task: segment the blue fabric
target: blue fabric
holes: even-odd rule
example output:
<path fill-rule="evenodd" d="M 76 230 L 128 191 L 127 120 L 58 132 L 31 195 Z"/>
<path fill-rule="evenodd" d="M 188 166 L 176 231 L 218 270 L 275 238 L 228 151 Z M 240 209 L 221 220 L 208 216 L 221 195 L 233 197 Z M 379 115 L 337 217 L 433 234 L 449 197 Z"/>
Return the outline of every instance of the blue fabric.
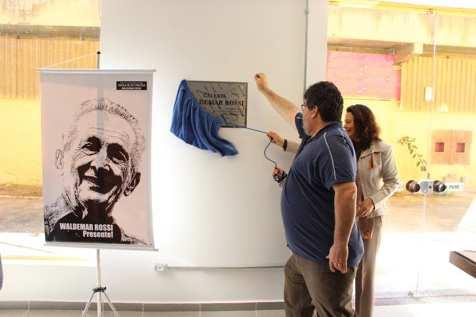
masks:
<path fill-rule="evenodd" d="M 335 193 L 332 187 L 336 184 L 355 181 L 356 173 L 356 161 L 355 152 L 351 141 L 345 133 L 339 122 L 331 123 L 310 139 L 304 132 L 302 125 L 302 117 L 296 116 L 296 127 L 300 133 L 303 140 L 285 182 L 281 199 L 282 214 L 288 246 L 293 253 L 316 262 L 325 262 L 334 240 L 335 217 L 334 200 Z M 354 223 L 349 242 L 349 250 L 348 267 L 356 267 L 360 261 L 363 253 L 363 242 L 356 226 Z"/>
<path fill-rule="evenodd" d="M 194 97 L 188 85 L 186 80 L 182 80 L 179 86 L 174 106 L 172 119 L 171 132 L 187 143 L 204 150 L 208 150 L 219 153 L 223 156 L 230 156 L 238 154 L 238 152 L 233 144 L 226 140 L 219 137 L 218 132 L 223 123 L 222 119 L 213 116 L 204 109 L 202 107 Z"/>

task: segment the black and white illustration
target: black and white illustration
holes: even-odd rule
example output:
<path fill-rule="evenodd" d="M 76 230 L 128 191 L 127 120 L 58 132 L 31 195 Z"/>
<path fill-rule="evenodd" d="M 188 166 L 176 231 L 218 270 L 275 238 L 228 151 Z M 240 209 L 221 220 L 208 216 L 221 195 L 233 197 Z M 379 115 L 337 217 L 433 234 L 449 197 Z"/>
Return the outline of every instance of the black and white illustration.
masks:
<path fill-rule="evenodd" d="M 150 92 L 142 90 L 135 91 L 117 89 L 117 77 L 123 78 L 124 74 L 108 74 L 100 71 L 96 73 L 83 74 L 53 73 L 42 74 L 42 116 L 44 163 L 44 211 L 45 237 L 47 242 L 91 243 L 106 245 L 123 245 L 149 247 L 153 245 L 151 216 L 150 218 L 149 144 Z M 72 102 L 65 106 L 65 100 Z M 64 100 L 65 94 L 70 97 Z M 62 82 L 57 80 L 63 76 Z"/>

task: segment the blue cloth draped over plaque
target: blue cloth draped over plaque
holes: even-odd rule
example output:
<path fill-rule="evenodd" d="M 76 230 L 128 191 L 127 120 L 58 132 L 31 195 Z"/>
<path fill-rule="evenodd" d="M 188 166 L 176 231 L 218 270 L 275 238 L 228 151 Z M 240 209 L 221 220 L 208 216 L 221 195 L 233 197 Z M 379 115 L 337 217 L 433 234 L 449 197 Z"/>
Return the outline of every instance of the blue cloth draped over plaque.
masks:
<path fill-rule="evenodd" d="M 213 116 L 204 109 L 193 95 L 188 85 L 186 80 L 182 80 L 179 86 L 174 106 L 171 129 L 171 132 L 187 143 L 204 150 L 208 150 L 219 153 L 223 156 L 230 156 L 238 154 L 238 152 L 233 144 L 226 140 L 219 137 L 218 132 L 223 123 L 222 119 Z"/>

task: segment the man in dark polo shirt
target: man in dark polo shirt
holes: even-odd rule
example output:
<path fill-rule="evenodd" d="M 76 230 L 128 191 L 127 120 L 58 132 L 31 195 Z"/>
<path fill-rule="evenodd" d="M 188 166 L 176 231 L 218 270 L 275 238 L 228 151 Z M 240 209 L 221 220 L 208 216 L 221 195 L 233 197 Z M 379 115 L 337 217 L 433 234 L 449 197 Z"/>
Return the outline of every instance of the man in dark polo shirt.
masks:
<path fill-rule="evenodd" d="M 282 215 L 288 246 L 292 254 L 285 267 L 285 308 L 287 317 L 312 316 L 315 309 L 317 316 L 354 316 L 351 301 L 355 270 L 361 259 L 363 251 L 363 244 L 354 221 L 356 210 L 356 156 L 352 143 L 341 126 L 343 99 L 337 87 L 329 82 L 319 82 L 309 87 L 304 95 L 304 102 L 300 109 L 291 102 L 280 96 L 270 89 L 264 74 L 257 74 L 255 78 L 258 88 L 282 117 L 296 126 L 302 142 L 298 150 L 288 174 L 276 167 L 272 175 L 282 179 L 283 190 L 281 200 Z"/>

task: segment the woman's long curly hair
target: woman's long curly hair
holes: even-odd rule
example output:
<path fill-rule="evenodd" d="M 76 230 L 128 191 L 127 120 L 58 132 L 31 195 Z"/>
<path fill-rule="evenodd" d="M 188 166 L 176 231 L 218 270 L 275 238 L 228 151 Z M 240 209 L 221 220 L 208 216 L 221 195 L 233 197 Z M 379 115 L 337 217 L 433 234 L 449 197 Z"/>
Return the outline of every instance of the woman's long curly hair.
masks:
<path fill-rule="evenodd" d="M 368 149 L 373 141 L 379 141 L 381 140 L 379 136 L 380 130 L 373 113 L 367 106 L 360 104 L 356 104 L 348 107 L 346 111 L 353 115 L 354 125 L 354 134 L 353 138 L 354 146 L 358 148 L 362 151 Z"/>

